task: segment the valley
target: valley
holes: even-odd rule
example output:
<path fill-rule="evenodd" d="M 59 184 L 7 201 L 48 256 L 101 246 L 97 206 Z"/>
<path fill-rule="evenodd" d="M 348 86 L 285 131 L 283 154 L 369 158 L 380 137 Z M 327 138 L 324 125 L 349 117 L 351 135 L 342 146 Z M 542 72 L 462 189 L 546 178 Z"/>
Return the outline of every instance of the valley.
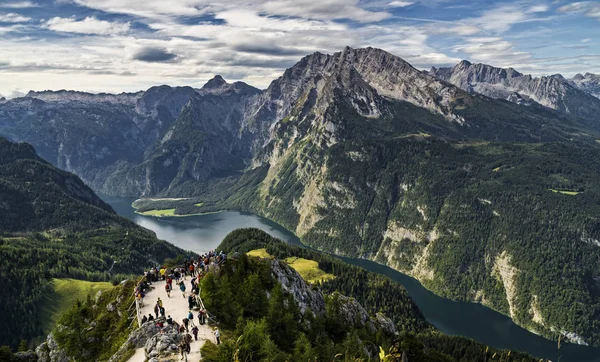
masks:
<path fill-rule="evenodd" d="M 388 277 L 402 285 L 428 321 L 442 332 L 449 335 L 465 336 L 495 347 L 523 351 L 541 358 L 555 358 L 556 343 L 543 338 L 518 326 L 506 316 L 478 304 L 452 301 L 438 296 L 425 288 L 421 283 L 412 277 L 380 264 L 368 260 L 341 257 L 345 262 Z M 158 218 L 141 216 L 134 213 L 131 205 L 132 199 L 127 199 L 105 196 L 103 198 L 120 214 L 151 230 L 180 247 L 193 250 L 211 250 L 217 248 L 221 241 L 222 235 L 239 228 L 256 227 L 292 245 L 302 245 L 299 239 L 284 227 L 268 220 L 251 214 L 240 215 L 232 212 L 193 216 L 186 218 Z M 589 362 L 596 361 L 596 356 L 600 353 L 600 349 L 573 344 L 565 344 L 561 350 L 563 361 L 574 361 Z M 266 251 L 261 253 L 253 249 L 252 255 L 266 257 Z"/>
<path fill-rule="evenodd" d="M 600 238 L 600 137 L 597 116 L 600 100 L 575 81 L 553 77 L 532 78 L 515 71 L 462 61 L 456 67 L 421 71 L 399 57 L 376 48 L 346 48 L 334 54 L 308 54 L 261 91 L 242 82 L 229 83 L 217 75 L 201 88 L 158 86 L 141 92 L 116 96 L 86 94 L 79 92 L 42 92 L 0 103 L 0 133 L 14 140 L 30 142 L 41 155 L 55 165 L 76 174 L 97 193 L 134 199 L 137 213 L 162 217 L 156 222 L 140 215 L 140 226 L 163 224 L 157 237 L 175 241 L 181 248 L 200 252 L 193 224 L 206 217 L 227 224 L 222 215 L 243 220 L 249 212 L 273 221 L 294 232 L 304 245 L 343 257 L 373 261 L 409 275 L 440 296 L 455 301 L 480 303 L 511 318 L 518 325 L 555 341 L 560 335 L 573 343 L 600 346 L 600 250 L 597 245 Z M 190 233 L 181 236 L 171 224 L 171 216 L 185 216 L 177 222 Z"/>

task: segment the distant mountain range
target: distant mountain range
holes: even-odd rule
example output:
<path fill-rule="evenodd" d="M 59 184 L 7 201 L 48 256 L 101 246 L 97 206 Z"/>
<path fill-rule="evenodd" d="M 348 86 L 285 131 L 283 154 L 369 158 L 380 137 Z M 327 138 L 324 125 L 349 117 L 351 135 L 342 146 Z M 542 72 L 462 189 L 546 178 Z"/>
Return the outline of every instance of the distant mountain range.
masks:
<path fill-rule="evenodd" d="M 473 64 L 467 61 L 462 61 L 452 68 L 432 68 L 429 73 L 437 78 L 451 83 L 471 93 L 482 94 L 493 98 L 507 100 L 518 104 L 527 105 L 538 104 L 572 116 L 590 120 L 588 125 L 597 129 L 598 114 L 600 114 L 600 99 L 597 99 L 599 77 L 588 74 L 588 79 L 578 75 L 570 81 L 559 75 L 534 77 L 520 73 L 512 68 L 505 69 L 483 64 Z"/>
<path fill-rule="evenodd" d="M 0 103 L 0 133 L 14 140 L 31 142 L 41 155 L 61 168 L 74 172 L 96 191 L 114 195 L 136 197 L 187 197 L 189 201 L 140 201 L 140 209 L 175 208 L 178 214 L 229 209 L 249 210 L 280 222 L 313 247 L 338 254 L 371 259 L 410 274 L 437 293 L 455 299 L 481 302 L 510 316 L 521 325 L 553 339 L 560 333 L 573 342 L 600 345 L 600 291 L 600 230 L 597 219 L 600 214 L 600 100 L 591 94 L 593 76 L 570 80 L 557 76 L 534 78 L 512 70 L 461 62 L 456 67 L 421 72 L 397 56 L 375 48 L 347 49 L 332 55 L 317 53 L 306 56 L 262 91 L 240 82 L 229 84 L 217 75 L 201 88 L 159 86 L 136 94 L 92 95 L 76 92 L 42 92 Z"/>
<path fill-rule="evenodd" d="M 577 74 L 571 79 L 569 81 L 581 90 L 585 91 L 593 95 L 598 98 L 600 98 L 600 75 L 593 74 L 589 73 L 584 74 L 586 75 Z"/>

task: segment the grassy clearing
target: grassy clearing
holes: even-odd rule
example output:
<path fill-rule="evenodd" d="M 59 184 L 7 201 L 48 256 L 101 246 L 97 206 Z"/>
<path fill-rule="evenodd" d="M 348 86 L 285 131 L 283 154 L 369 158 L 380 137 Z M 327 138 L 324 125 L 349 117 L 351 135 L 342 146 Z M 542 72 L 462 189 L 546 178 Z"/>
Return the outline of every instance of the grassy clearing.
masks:
<path fill-rule="evenodd" d="M 148 216 L 155 216 L 159 217 L 170 216 L 176 216 L 175 211 L 176 209 L 172 208 L 174 209 L 151 210 L 140 212 L 137 213 Z"/>
<path fill-rule="evenodd" d="M 265 248 L 261 248 L 263 249 L 258 249 L 247 252 L 247 255 L 250 256 L 264 258 L 272 258 L 272 256 L 267 252 Z"/>
<path fill-rule="evenodd" d="M 495 168 L 491 171 L 495 172 L 499 172 L 502 166 Z"/>
<path fill-rule="evenodd" d="M 336 278 L 335 276 L 320 269 L 317 261 L 295 257 L 289 257 L 284 260 L 285 262 L 299 273 L 304 280 L 310 283 L 327 280 Z M 257 249 L 247 252 L 248 256 L 264 258 L 273 258 L 264 247 L 260 249 Z"/>
<path fill-rule="evenodd" d="M 204 204 L 202 202 L 194 204 L 194 206 L 199 207 L 200 207 Z"/>
<path fill-rule="evenodd" d="M 310 283 L 314 283 L 318 281 L 322 281 L 336 278 L 331 274 L 325 272 L 318 267 L 318 262 L 302 258 L 292 257 L 285 259 L 285 262 L 297 271 L 301 275 L 303 279 Z"/>
<path fill-rule="evenodd" d="M 92 282 L 74 279 L 52 279 L 52 291 L 44 298 L 41 310 L 41 316 L 42 328 L 45 334 L 50 332 L 62 313 L 69 309 L 79 300 L 85 301 L 88 295 L 95 297 L 98 291 L 105 291 L 114 287 L 108 282 Z"/>
<path fill-rule="evenodd" d="M 562 190 L 548 189 L 551 191 L 555 193 L 558 193 L 566 195 L 574 196 L 579 194 L 582 192 L 570 191 L 566 190 Z"/>

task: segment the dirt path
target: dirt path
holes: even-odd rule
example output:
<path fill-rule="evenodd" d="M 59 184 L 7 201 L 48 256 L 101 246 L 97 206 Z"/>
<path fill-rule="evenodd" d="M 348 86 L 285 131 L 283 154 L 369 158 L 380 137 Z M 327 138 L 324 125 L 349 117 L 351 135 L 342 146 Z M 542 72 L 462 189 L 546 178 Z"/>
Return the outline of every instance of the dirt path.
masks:
<path fill-rule="evenodd" d="M 188 300 L 189 292 L 186 292 L 184 298 L 179 288 L 174 282 L 174 288 L 169 299 L 165 291 L 165 281 L 159 281 L 152 284 L 154 288 L 146 294 L 144 301 L 144 305 L 141 310 L 142 315 L 154 314 L 154 307 L 159 297 L 163 302 L 166 316 L 170 315 L 174 321 L 183 324 L 182 320 L 188 316 Z M 193 311 L 194 315 L 194 323 L 199 327 L 198 341 L 193 340 L 191 344 L 191 351 L 187 358 L 189 362 L 201 360 L 200 349 L 207 339 L 215 343 L 215 338 L 210 327 L 207 324 L 203 325 L 199 325 L 197 315 L 197 311 Z M 144 348 L 139 348 L 134 355 L 130 358 L 128 362 L 142 362 L 146 361 Z M 190 291 L 190 277 L 185 281 L 187 290 Z"/>

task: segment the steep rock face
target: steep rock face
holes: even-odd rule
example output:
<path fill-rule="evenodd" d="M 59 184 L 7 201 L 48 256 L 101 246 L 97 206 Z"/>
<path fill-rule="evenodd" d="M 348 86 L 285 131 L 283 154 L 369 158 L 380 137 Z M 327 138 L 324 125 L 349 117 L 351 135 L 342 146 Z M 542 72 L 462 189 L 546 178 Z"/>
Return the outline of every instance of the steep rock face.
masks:
<path fill-rule="evenodd" d="M 273 277 L 279 282 L 284 290 L 291 294 L 296 301 L 300 310 L 303 315 L 309 310 L 316 315 L 322 315 L 325 311 L 325 303 L 324 298 L 321 292 L 314 289 L 304 281 L 297 271 L 296 271 L 283 262 L 275 259 L 271 261 L 271 268 Z"/>
<path fill-rule="evenodd" d="M 568 81 L 579 89 L 588 93 L 600 99 L 600 75 L 589 73 L 585 73 L 585 75 L 578 74 L 573 77 Z"/>
<path fill-rule="evenodd" d="M 350 74 L 349 69 L 353 69 L 357 74 L 352 76 L 351 82 L 344 84 L 346 90 L 367 85 L 383 96 L 399 101 L 405 101 L 440 114 L 453 121 L 462 122 L 462 118 L 454 113 L 451 105 L 456 98 L 462 96 L 462 91 L 433 77 L 425 72 L 416 69 L 399 57 L 379 49 L 372 48 L 354 49 L 347 47 L 343 51 L 331 55 L 316 53 L 305 57 L 285 72 L 283 76 L 273 82 L 265 92 L 255 102 L 256 113 L 261 117 L 275 121 L 283 118 L 291 112 L 297 100 L 308 96 L 309 91 L 323 87 L 322 81 L 329 79 L 339 79 L 344 77 L 343 73 Z M 431 96 L 436 93 L 436 97 Z"/>
<path fill-rule="evenodd" d="M 306 283 L 298 273 L 284 262 L 275 259 L 271 261 L 271 268 L 273 277 L 279 282 L 284 290 L 292 295 L 298 306 L 302 315 L 309 311 L 316 315 L 325 315 L 325 299 L 329 298 L 331 303 L 334 307 L 334 315 L 341 324 L 345 326 L 350 326 L 354 328 L 365 328 L 371 333 L 383 332 L 388 335 L 394 335 L 397 333 L 393 321 L 380 313 L 372 317 L 363 306 L 357 300 L 345 296 L 336 292 L 331 295 L 326 296 L 318 289 Z"/>
<path fill-rule="evenodd" d="M 454 113 L 452 103 L 458 98 L 462 96 L 461 90 L 444 83 L 424 72 L 417 70 L 401 58 L 375 48 L 355 49 L 346 48 L 343 52 L 334 54 L 334 56 L 353 65 L 366 82 L 376 89 L 382 95 L 397 100 L 406 101 L 420 107 L 428 109 L 440 114 L 453 121 L 463 123 L 465 119 Z M 432 94 L 437 95 L 432 98 Z"/>
<path fill-rule="evenodd" d="M 499 68 L 484 64 L 473 64 L 464 60 L 452 68 L 432 68 L 429 73 L 441 80 L 449 82 L 471 93 L 479 93 L 493 98 L 502 99 L 525 105 L 530 105 L 534 102 L 543 106 L 577 117 L 594 120 L 600 110 L 600 101 L 589 94 L 580 90 L 560 75 L 534 77 L 520 73 L 512 68 Z M 594 128 L 598 128 L 596 123 Z"/>

